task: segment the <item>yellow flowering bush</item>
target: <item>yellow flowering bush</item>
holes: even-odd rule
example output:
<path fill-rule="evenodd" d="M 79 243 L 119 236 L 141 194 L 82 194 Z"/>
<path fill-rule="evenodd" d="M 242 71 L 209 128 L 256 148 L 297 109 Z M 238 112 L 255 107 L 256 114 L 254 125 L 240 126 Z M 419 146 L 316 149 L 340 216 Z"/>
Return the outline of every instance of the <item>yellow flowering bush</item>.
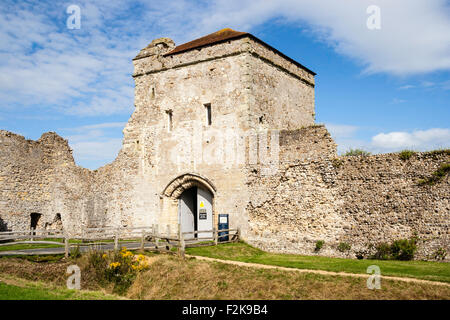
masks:
<path fill-rule="evenodd" d="M 114 284 L 114 291 L 118 293 L 123 293 L 131 284 L 135 278 L 138 272 L 148 269 L 148 264 L 144 255 L 140 254 L 135 256 L 130 250 L 129 252 L 125 246 L 120 251 L 114 252 L 114 251 L 106 253 L 98 252 L 91 252 L 91 256 L 89 257 L 90 263 L 96 271 L 97 277 L 101 282 Z"/>

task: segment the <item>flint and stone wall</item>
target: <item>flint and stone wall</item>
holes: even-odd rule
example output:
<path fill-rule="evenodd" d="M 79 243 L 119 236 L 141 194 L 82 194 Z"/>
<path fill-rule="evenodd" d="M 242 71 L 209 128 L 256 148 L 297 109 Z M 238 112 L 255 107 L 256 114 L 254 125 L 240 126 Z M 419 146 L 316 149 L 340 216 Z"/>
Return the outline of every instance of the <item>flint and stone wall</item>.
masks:
<path fill-rule="evenodd" d="M 315 126 L 295 131 L 283 131 L 280 136 L 280 166 L 277 174 L 262 177 L 256 169 L 249 180 L 249 192 L 252 196 L 247 207 L 250 226 L 249 242 L 265 250 L 288 253 L 314 254 L 316 241 L 322 240 L 326 243 L 318 254 L 330 256 L 350 257 L 355 258 L 356 253 L 370 254 L 369 245 L 399 239 L 409 239 L 415 236 L 419 237 L 417 258 L 428 259 L 439 247 L 450 253 L 450 187 L 448 175 L 434 185 L 419 185 L 419 181 L 431 176 L 443 163 L 450 163 L 449 151 L 416 153 L 407 160 L 401 160 L 398 153 L 363 156 L 336 156 L 333 142 L 324 127 Z M 340 242 L 351 244 L 351 250 L 341 253 L 337 248 Z"/>
<path fill-rule="evenodd" d="M 29 230 L 31 213 L 41 213 L 37 228 L 58 228 L 58 213 L 64 230 L 72 234 L 79 233 L 85 227 L 116 226 L 149 226 L 158 223 L 160 230 L 177 232 L 178 224 L 177 196 L 183 189 L 193 185 L 200 185 L 214 193 L 213 208 L 216 222 L 218 213 L 229 213 L 232 228 L 239 227 L 246 241 L 268 251 L 313 254 L 316 240 L 324 240 L 325 244 L 319 255 L 355 257 L 355 251 L 365 251 L 369 243 L 419 236 L 419 258 L 426 258 L 439 247 L 449 251 L 449 176 L 433 186 L 418 186 L 417 181 L 432 174 L 441 164 L 450 162 L 449 152 L 417 153 L 407 160 L 400 160 L 398 153 L 361 157 L 337 157 L 335 144 L 325 127 L 314 124 L 314 75 L 249 38 L 242 38 L 174 55 L 166 55 L 175 45 L 169 38 L 155 40 L 134 59 L 135 110 L 124 130 L 123 147 L 114 162 L 93 171 L 76 166 L 68 142 L 54 133 L 47 133 L 35 142 L 5 131 L 0 132 L 0 230 Z M 352 247 L 350 251 L 342 253 L 335 249 L 340 242 L 348 242 Z M 205 104 L 210 104 L 212 109 L 212 125 L 207 124 Z M 279 156 L 262 163 L 262 154 Z"/>

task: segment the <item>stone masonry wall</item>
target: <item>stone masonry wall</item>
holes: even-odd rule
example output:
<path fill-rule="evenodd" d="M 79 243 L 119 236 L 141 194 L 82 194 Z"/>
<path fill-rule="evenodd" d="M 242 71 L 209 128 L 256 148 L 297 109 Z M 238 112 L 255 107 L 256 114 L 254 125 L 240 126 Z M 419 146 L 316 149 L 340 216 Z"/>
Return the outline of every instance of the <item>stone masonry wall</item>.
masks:
<path fill-rule="evenodd" d="M 295 131 L 283 132 L 280 137 L 280 167 L 278 173 L 272 176 L 262 177 L 255 173 L 249 180 L 249 192 L 252 196 L 247 207 L 252 235 L 247 239 L 251 243 L 269 251 L 293 253 L 314 254 L 315 242 L 322 239 L 326 243 L 319 254 L 329 256 L 354 257 L 357 251 L 367 251 L 368 245 L 416 236 L 419 238 L 417 257 L 426 259 L 440 247 L 450 252 L 449 232 L 450 228 L 450 188 L 448 175 L 440 182 L 432 186 L 419 186 L 418 180 L 428 177 L 443 163 L 450 163 L 449 151 L 422 153 L 417 153 L 407 160 L 401 160 L 398 153 L 360 157 L 341 156 L 336 157 L 332 140 L 324 127 L 314 126 Z M 351 244 L 351 250 L 343 253 L 336 249 L 340 242 Z"/>
<path fill-rule="evenodd" d="M 239 227 L 244 240 L 265 250 L 279 252 L 313 254 L 316 241 L 325 240 L 321 255 L 355 257 L 356 252 L 366 250 L 369 244 L 416 236 L 420 238 L 418 258 L 428 258 L 438 247 L 450 251 L 449 235 L 450 195 L 449 176 L 433 186 L 421 186 L 416 182 L 431 175 L 441 164 L 450 162 L 449 151 L 414 154 L 409 160 L 401 160 L 398 154 L 386 154 L 362 157 L 337 157 L 335 143 L 324 126 L 314 124 L 314 75 L 249 37 L 245 37 L 173 55 L 166 55 L 175 45 L 172 40 L 165 38 L 155 40 L 134 59 L 135 110 L 124 130 L 123 147 L 115 161 L 94 171 L 78 167 L 75 163 L 68 142 L 54 133 L 46 133 L 35 142 L 6 131 L 0 131 L 0 230 L 29 230 L 32 213 L 40 213 L 38 228 L 61 228 L 73 234 L 78 233 L 85 227 L 118 226 L 149 226 L 157 223 L 164 230 L 178 231 L 178 199 L 165 192 L 166 188 L 178 188 L 177 181 L 188 186 L 205 182 L 214 193 L 213 208 L 217 223 L 217 213 L 229 213 L 231 228 Z M 336 249 L 340 242 L 351 243 L 351 250 L 343 253 Z M 211 104 L 212 124 L 207 123 L 205 104 Z M 268 163 L 261 160 L 264 154 L 270 155 Z M 172 117 L 172 127 L 169 126 L 169 113 Z"/>
<path fill-rule="evenodd" d="M 83 199 L 91 177 L 89 170 L 75 166 L 71 151 L 66 140 L 53 133 L 44 133 L 38 141 L 27 140 L 21 136 L 0 130 L 0 212 L 1 226 L 3 230 L 29 230 L 31 223 L 30 214 L 35 213 L 42 214 L 37 225 L 37 229 L 50 229 L 61 228 L 61 221 L 64 229 L 70 232 L 80 228 L 80 217 L 83 209 L 79 199 Z M 58 213 L 62 220 L 59 221 Z"/>

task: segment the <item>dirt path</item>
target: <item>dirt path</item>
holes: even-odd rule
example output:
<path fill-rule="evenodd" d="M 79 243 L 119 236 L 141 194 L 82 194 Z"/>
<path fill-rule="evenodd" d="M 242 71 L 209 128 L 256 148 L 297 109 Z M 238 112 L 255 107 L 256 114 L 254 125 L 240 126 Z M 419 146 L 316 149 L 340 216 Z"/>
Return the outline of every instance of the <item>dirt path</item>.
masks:
<path fill-rule="evenodd" d="M 318 274 L 324 275 L 339 276 L 356 277 L 363 278 L 369 278 L 371 274 L 360 274 L 341 272 L 336 272 L 320 270 L 304 269 L 292 268 L 277 266 L 254 263 L 250 263 L 231 260 L 225 260 L 207 257 L 190 255 L 186 255 L 186 257 L 193 258 L 206 261 L 217 262 L 234 265 L 246 267 L 258 268 L 265 269 L 276 269 L 284 271 L 295 272 L 313 273 Z M 399 281 L 420 283 L 434 285 L 438 285 L 450 287 L 449 283 L 434 281 L 413 278 L 401 277 L 389 276 L 385 276 L 381 275 L 381 279 Z"/>

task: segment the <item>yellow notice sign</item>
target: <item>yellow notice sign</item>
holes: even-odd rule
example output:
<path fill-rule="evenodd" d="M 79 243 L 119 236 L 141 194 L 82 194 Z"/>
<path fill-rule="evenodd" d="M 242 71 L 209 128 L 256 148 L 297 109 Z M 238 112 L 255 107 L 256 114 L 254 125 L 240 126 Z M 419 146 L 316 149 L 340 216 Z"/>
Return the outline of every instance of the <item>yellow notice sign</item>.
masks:
<path fill-rule="evenodd" d="M 204 203 L 202 200 L 200 203 L 200 208 L 203 208 L 204 207 Z"/>

